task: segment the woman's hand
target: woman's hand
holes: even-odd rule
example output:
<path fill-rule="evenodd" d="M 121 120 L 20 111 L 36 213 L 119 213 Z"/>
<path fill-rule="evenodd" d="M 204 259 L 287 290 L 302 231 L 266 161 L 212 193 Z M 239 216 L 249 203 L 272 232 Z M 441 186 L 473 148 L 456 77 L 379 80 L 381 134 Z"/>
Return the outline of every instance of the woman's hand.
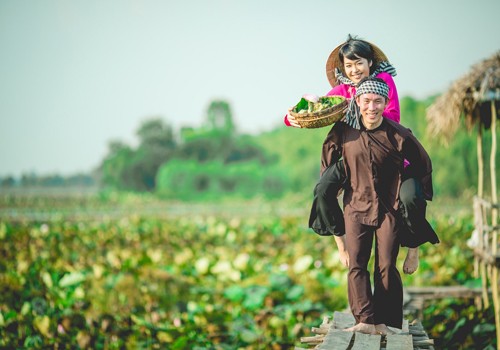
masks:
<path fill-rule="evenodd" d="M 298 128 L 300 128 L 302 127 L 298 124 L 296 119 L 292 116 L 290 112 L 291 112 L 294 107 L 290 107 L 288 110 L 287 116 L 286 117 L 291 126 Z"/>

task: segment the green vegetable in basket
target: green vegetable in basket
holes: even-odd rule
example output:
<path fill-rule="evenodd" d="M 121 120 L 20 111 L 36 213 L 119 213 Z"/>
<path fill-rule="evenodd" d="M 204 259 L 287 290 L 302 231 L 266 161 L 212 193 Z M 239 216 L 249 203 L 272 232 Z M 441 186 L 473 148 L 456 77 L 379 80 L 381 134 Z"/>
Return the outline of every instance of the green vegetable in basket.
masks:
<path fill-rule="evenodd" d="M 307 111 L 308 111 L 310 102 L 304 98 L 301 98 L 301 99 L 297 105 L 295 106 L 294 111 L 294 112 Z"/>
<path fill-rule="evenodd" d="M 309 101 L 302 97 L 298 104 L 294 107 L 293 111 L 297 113 L 302 113 L 315 112 L 323 110 L 334 106 L 340 103 L 344 100 L 343 97 L 337 96 L 324 96 L 319 98 L 318 102 L 313 102 Z"/>

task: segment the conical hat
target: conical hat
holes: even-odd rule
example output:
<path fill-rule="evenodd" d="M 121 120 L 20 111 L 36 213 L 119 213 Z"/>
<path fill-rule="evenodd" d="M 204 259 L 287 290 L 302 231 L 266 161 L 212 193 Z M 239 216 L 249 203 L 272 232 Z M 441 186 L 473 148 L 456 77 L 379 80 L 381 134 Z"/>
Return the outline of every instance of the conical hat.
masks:
<path fill-rule="evenodd" d="M 338 84 L 337 79 L 335 76 L 335 69 L 338 68 L 344 73 L 344 70 L 341 62 L 339 56 L 339 51 L 344 44 L 346 43 L 342 43 L 335 48 L 331 53 L 328 58 L 326 64 L 326 74 L 331 86 L 334 87 Z M 374 54 L 374 60 L 373 64 L 376 68 L 380 62 L 384 61 L 388 61 L 387 57 L 380 48 L 373 44 L 363 40 L 357 39 L 355 40 L 363 41 L 367 43 L 372 47 Z"/>

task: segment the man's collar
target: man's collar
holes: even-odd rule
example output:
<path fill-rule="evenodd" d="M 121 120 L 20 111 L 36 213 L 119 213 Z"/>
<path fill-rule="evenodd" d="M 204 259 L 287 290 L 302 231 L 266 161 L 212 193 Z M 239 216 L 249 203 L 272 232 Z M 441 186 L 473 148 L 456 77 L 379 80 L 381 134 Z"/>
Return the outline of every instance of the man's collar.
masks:
<path fill-rule="evenodd" d="M 385 121 L 385 117 L 382 117 L 382 121 L 381 121 L 380 125 L 373 129 L 367 129 L 364 124 L 363 122 L 363 118 L 362 116 L 358 119 L 360 119 L 360 130 L 364 131 L 368 131 L 370 132 L 375 131 L 381 128 L 386 123 Z"/>

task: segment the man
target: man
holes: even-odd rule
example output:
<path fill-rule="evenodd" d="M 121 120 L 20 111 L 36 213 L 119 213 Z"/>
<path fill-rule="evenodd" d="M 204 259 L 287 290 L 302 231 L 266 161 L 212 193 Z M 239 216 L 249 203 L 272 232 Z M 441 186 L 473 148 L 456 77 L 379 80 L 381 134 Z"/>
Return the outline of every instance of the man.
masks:
<path fill-rule="evenodd" d="M 432 199 L 431 161 L 426 151 L 409 130 L 397 123 L 381 116 L 387 102 L 389 87 L 383 80 L 376 78 L 365 78 L 358 85 L 355 98 L 359 108 L 361 129 L 357 129 L 350 127 L 344 123 L 336 123 L 328 135 L 323 150 L 323 159 L 337 160 L 343 158 L 346 173 L 350 183 L 346 187 L 344 195 L 344 222 L 338 224 L 342 229 L 335 236 L 342 262 L 349 267 L 348 278 L 348 293 L 349 303 L 357 324 L 346 330 L 374 334 L 386 334 L 390 332 L 387 326 L 401 328 L 403 316 L 402 310 L 403 294 L 401 278 L 396 266 L 397 257 L 402 238 L 403 225 L 398 215 L 399 203 L 398 198 L 406 159 L 411 164 L 414 177 L 421 183 L 423 197 L 428 200 Z M 370 283 L 370 274 L 367 268 L 374 236 L 375 238 L 375 253 L 374 290 L 373 295 Z"/>

